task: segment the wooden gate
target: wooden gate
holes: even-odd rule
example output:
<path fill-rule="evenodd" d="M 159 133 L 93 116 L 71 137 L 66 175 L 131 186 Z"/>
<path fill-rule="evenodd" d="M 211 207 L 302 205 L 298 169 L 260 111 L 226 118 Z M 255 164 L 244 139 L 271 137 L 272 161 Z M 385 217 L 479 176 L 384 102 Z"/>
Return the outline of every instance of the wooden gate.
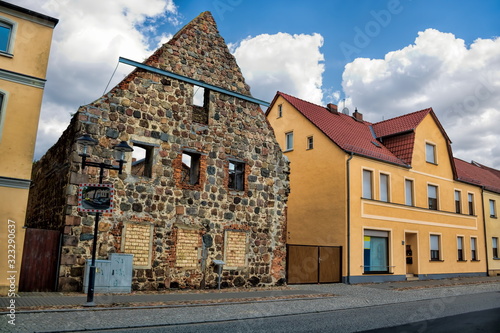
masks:
<path fill-rule="evenodd" d="M 61 235 L 60 231 L 37 229 L 32 229 L 28 228 L 26 231 L 24 245 L 21 271 L 19 285 L 19 291 L 31 292 L 56 291 L 56 282 L 57 277 Z"/>
<path fill-rule="evenodd" d="M 312 246 L 288 245 L 287 248 L 287 284 L 293 284 L 316 283 L 330 283 L 341 282 L 342 273 L 341 256 L 341 247 Z"/>

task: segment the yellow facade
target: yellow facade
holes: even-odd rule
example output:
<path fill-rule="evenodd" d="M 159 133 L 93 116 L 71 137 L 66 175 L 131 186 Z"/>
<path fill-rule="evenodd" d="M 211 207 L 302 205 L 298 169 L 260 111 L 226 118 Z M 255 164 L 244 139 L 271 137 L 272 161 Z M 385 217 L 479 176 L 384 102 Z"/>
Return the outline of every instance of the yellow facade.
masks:
<path fill-rule="evenodd" d="M 500 255 L 498 247 L 500 244 L 500 225 L 498 209 L 500 209 L 500 194 L 495 192 L 487 191 L 483 191 L 483 202 L 485 213 L 486 239 L 486 247 L 488 262 L 488 274 L 492 276 L 500 275 Z M 496 250 L 494 250 L 494 245 L 496 245 Z"/>
<path fill-rule="evenodd" d="M 423 279 L 486 274 L 485 234 L 481 192 L 480 187 L 456 180 L 448 139 L 431 111 L 425 116 L 414 130 L 413 152 L 410 166 L 399 165 L 358 153 L 352 153 L 340 147 L 282 95 L 278 94 L 268 111 L 267 116 L 284 151 L 291 163 L 291 189 L 288 208 L 287 241 L 289 245 L 342 246 L 342 276 L 344 281 L 351 283 L 404 280 L 408 277 Z M 437 210 L 429 208 L 428 185 L 437 188 Z M 366 198 L 364 192 L 363 170 L 371 174 L 371 198 Z M 435 147 L 435 160 L 432 164 L 426 161 L 426 143 Z M 406 201 L 407 181 L 412 181 L 412 203 Z M 293 149 L 287 151 L 287 133 L 293 133 Z M 460 213 L 456 213 L 457 205 L 455 201 L 456 190 L 460 198 Z M 469 214 L 468 195 L 473 197 L 473 212 Z M 381 191 L 381 184 L 388 180 L 388 191 Z M 308 149 L 309 137 L 314 137 L 313 149 Z M 475 261 L 472 257 L 471 241 L 475 243 Z M 458 244 L 460 239 L 462 246 L 460 259 Z M 436 239 L 438 248 L 434 249 Z M 433 251 L 431 258 L 431 242 Z"/>
<path fill-rule="evenodd" d="M 17 290 L 21 268 L 22 252 L 24 242 L 26 210 L 36 136 L 46 74 L 53 29 L 57 23 L 57 20 L 8 3 L 1 3 L 0 8 L 0 22 L 9 29 L 3 29 L 4 37 L 8 37 L 8 43 L 0 45 L 0 91 L 1 97 L 0 116 L 0 248 L 2 252 L 0 263 L 0 295 L 10 295 Z"/>

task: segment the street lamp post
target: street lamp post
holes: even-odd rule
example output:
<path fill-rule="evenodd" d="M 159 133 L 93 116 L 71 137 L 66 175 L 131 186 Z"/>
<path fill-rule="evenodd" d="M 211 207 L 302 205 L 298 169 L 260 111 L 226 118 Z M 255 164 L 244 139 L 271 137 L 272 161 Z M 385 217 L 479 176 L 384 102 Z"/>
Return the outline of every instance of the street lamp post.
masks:
<path fill-rule="evenodd" d="M 103 179 L 104 169 L 117 170 L 119 174 L 122 174 L 123 164 L 126 163 L 125 158 L 125 153 L 133 151 L 133 148 L 128 145 L 125 141 L 122 141 L 113 147 L 113 149 L 116 155 L 115 157 L 119 165 L 117 167 L 107 163 L 99 162 L 91 162 L 87 161 L 89 147 L 94 146 L 99 142 L 87 134 L 85 134 L 76 140 L 83 151 L 78 155 L 82 157 L 81 165 L 83 171 L 86 166 L 98 167 L 100 169 L 99 178 L 99 184 L 102 184 Z M 92 254 L 91 265 L 89 269 L 88 287 L 87 298 L 87 303 L 83 304 L 86 306 L 95 306 L 94 297 L 95 276 L 96 270 L 96 253 L 98 233 L 98 225 L 100 216 L 100 212 L 95 212 L 95 220 L 93 238 Z"/>

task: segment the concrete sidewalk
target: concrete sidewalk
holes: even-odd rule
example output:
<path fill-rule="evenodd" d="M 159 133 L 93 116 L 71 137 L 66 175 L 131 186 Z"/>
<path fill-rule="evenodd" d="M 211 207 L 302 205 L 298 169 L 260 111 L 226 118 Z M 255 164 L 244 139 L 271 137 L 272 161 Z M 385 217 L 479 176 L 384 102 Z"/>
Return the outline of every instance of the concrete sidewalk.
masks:
<path fill-rule="evenodd" d="M 96 294 L 94 298 L 96 304 L 102 307 L 135 307 L 161 305 L 186 305 L 200 303 L 204 304 L 213 303 L 241 301 L 257 301 L 288 298 L 293 299 L 306 299 L 326 297 L 332 297 L 340 292 L 348 292 L 349 285 L 339 284 L 326 284 L 324 285 L 294 285 L 287 288 L 268 288 L 260 290 L 256 288 L 251 290 L 245 289 L 233 289 L 193 291 L 173 291 L 150 293 L 112 294 Z M 54 292 L 52 293 L 20 293 L 18 297 L 14 298 L 17 311 L 22 311 L 24 307 L 47 311 L 51 308 L 60 309 L 66 307 L 74 308 L 83 306 L 86 302 L 86 294 L 73 293 L 69 294 Z M 470 285 L 488 283 L 500 283 L 500 276 L 494 277 L 480 277 L 394 282 L 354 285 L 383 290 L 405 290 L 463 285 Z M 0 307 L 6 310 L 11 301 L 9 297 L 0 297 Z"/>

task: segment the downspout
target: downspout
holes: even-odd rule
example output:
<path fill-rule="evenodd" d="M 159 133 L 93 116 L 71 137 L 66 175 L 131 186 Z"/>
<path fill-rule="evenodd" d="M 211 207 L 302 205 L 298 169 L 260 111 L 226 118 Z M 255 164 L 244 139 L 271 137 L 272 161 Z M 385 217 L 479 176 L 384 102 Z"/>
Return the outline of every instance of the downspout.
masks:
<path fill-rule="evenodd" d="M 354 155 L 351 151 L 350 156 L 350 157 L 349 157 L 346 162 L 347 176 L 347 276 L 346 283 L 350 285 L 350 162 Z"/>
<path fill-rule="evenodd" d="M 486 274 L 488 277 L 489 273 L 489 268 L 488 251 L 488 247 L 487 242 L 488 244 L 487 234 L 486 227 L 487 229 L 486 220 L 486 207 L 484 199 L 484 186 L 481 186 L 481 198 L 483 209 L 483 228 L 485 239 L 485 251 L 487 260 L 486 261 Z"/>

